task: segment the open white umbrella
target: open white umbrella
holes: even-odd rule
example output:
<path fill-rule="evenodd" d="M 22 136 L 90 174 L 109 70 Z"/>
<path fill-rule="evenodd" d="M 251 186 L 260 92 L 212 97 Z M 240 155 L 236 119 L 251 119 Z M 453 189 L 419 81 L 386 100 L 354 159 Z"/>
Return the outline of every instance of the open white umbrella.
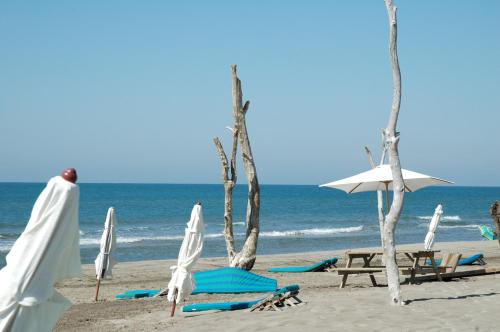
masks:
<path fill-rule="evenodd" d="M 173 316 L 175 309 L 175 305 L 181 301 L 185 296 L 191 293 L 194 287 L 194 283 L 191 271 L 194 265 L 200 256 L 203 248 L 204 226 L 203 220 L 202 207 L 200 203 L 194 205 L 192 210 L 190 219 L 185 230 L 185 235 L 179 252 L 177 265 L 171 266 L 172 273 L 172 277 L 168 285 L 168 294 L 167 298 L 169 302 L 173 302 L 171 316 Z"/>
<path fill-rule="evenodd" d="M 428 232 L 425 238 L 424 245 L 425 250 L 431 250 L 434 242 L 435 234 L 442 215 L 443 213 L 442 205 L 440 203 L 436 208 L 433 216 L 429 224 L 429 227 Z"/>
<path fill-rule="evenodd" d="M 26 228 L 14 244 L 6 258 L 7 264 L 0 272 L 0 331 L 51 331 L 64 311 L 71 307 L 71 302 L 60 294 L 54 288 L 55 283 L 66 278 L 76 277 L 81 274 L 78 216 L 79 200 L 79 190 L 78 186 L 65 180 L 59 175 L 50 180 L 36 201 Z"/>
<path fill-rule="evenodd" d="M 360 173 L 356 175 L 336 181 L 320 185 L 320 187 L 327 187 L 342 190 L 350 194 L 351 193 L 384 190 L 386 191 L 386 198 L 387 212 L 388 210 L 388 191 L 393 189 L 392 186 L 392 173 L 390 165 L 384 164 L 376 167 L 368 171 Z M 425 187 L 429 186 L 449 183 L 450 184 L 454 182 L 403 169 L 402 170 L 402 174 L 406 192 L 412 192 Z"/>
<path fill-rule="evenodd" d="M 116 227 L 116 220 L 114 208 L 110 207 L 108 210 L 104 226 L 104 230 L 101 239 L 100 247 L 100 251 L 95 261 L 97 284 L 96 290 L 95 301 L 97 301 L 98 297 L 100 282 L 102 278 L 112 277 L 112 268 L 115 263 L 115 261 L 112 256 L 113 251 L 115 250 L 116 244 L 116 237 L 115 233 Z"/>

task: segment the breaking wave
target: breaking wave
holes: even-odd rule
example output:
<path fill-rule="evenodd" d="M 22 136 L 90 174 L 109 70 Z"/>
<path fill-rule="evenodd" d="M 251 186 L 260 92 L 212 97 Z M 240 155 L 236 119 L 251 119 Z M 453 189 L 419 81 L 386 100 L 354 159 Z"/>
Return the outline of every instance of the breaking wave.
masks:
<path fill-rule="evenodd" d="M 451 216 L 442 216 L 441 219 L 443 221 L 460 221 L 462 220 L 460 216 L 458 215 L 455 215 Z M 427 221 L 432 219 L 432 216 L 417 216 L 417 219 L 421 220 L 425 220 Z"/>
<path fill-rule="evenodd" d="M 448 229 L 459 228 L 463 228 L 476 229 L 480 227 L 480 225 L 472 224 L 468 224 L 470 225 L 439 225 L 438 228 Z"/>
<path fill-rule="evenodd" d="M 295 237 L 308 236 L 312 237 L 317 236 L 331 235 L 336 234 L 358 232 L 362 230 L 364 226 L 355 226 L 357 227 L 334 228 L 318 228 L 298 230 L 276 231 L 260 232 L 260 237 Z M 117 243 L 135 243 L 143 241 L 182 241 L 185 235 L 174 235 L 172 236 L 149 236 L 137 237 L 117 236 Z M 80 245 L 87 246 L 100 245 L 100 238 L 80 238 Z M 222 233 L 210 233 L 204 235 L 205 239 L 218 238 L 224 237 Z M 234 237 L 244 237 L 246 233 L 235 233 Z"/>
<path fill-rule="evenodd" d="M 10 250 L 12 247 L 13 243 L 11 244 L 1 244 L 0 247 L 0 252 L 6 252 L 10 251 Z"/>
<path fill-rule="evenodd" d="M 364 226 L 354 226 L 356 227 L 334 228 L 327 228 L 323 229 L 317 228 L 312 229 L 296 230 L 281 231 L 261 232 L 260 235 L 264 237 L 287 237 L 310 236 L 314 236 L 329 235 L 343 233 L 347 233 L 358 232 L 362 230 Z"/>
<path fill-rule="evenodd" d="M 135 243 L 143 241 L 182 241 L 185 235 L 175 235 L 173 236 L 153 236 L 135 237 L 131 237 L 117 236 L 117 243 Z M 100 238 L 80 238 L 80 245 L 100 245 Z M 223 237 L 223 234 L 205 234 L 205 238 L 212 238 Z"/>

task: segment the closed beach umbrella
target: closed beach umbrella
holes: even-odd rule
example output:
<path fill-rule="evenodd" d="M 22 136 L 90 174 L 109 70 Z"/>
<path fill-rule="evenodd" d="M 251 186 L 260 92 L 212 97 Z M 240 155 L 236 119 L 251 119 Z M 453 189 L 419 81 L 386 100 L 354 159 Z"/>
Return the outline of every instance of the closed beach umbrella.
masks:
<path fill-rule="evenodd" d="M 56 291 L 53 286 L 57 281 L 81 275 L 78 216 L 79 202 L 79 188 L 74 183 L 76 179 L 76 171 L 72 169 L 63 173 L 64 177 L 58 176 L 51 179 L 36 201 L 26 228 L 14 244 L 6 258 L 7 264 L 0 272 L 0 331 L 51 331 L 64 311 L 71 307 L 71 302 Z M 73 179 L 72 183 L 65 179 Z M 71 172 L 72 177 L 66 177 Z"/>
<path fill-rule="evenodd" d="M 175 309 L 175 304 L 180 302 L 185 296 L 190 294 L 194 287 L 194 283 L 191 271 L 194 265 L 201 254 L 203 246 L 204 228 L 202 209 L 202 205 L 198 203 L 194 205 L 191 213 L 191 217 L 185 229 L 185 235 L 179 252 L 177 265 L 171 267 L 172 271 L 172 277 L 168 285 L 168 302 L 174 302 L 174 306 L 172 310 L 172 316 Z"/>
<path fill-rule="evenodd" d="M 95 299 L 97 302 L 98 294 L 99 290 L 100 280 L 112 276 L 112 268 L 115 263 L 112 254 L 116 246 L 116 235 L 115 237 L 116 221 L 115 212 L 113 207 L 110 207 L 108 210 L 104 226 L 104 230 L 102 236 L 100 246 L 100 251 L 95 261 L 96 274 L 97 282 L 97 286 Z"/>
<path fill-rule="evenodd" d="M 425 238 L 424 244 L 425 250 L 431 250 L 434 242 L 435 234 L 442 215 L 443 213 L 442 206 L 440 203 L 436 208 L 433 216 L 429 224 L 429 227 L 428 232 Z"/>
<path fill-rule="evenodd" d="M 348 193 L 367 192 L 369 191 L 386 190 L 386 196 L 387 212 L 388 210 L 388 191 L 393 189 L 392 184 L 393 180 L 390 165 L 384 164 L 376 167 L 368 171 L 340 180 L 320 185 L 320 187 L 326 187 L 343 190 Z M 450 184 L 454 182 L 403 169 L 402 170 L 402 174 L 406 192 L 412 192 L 425 187 L 429 186 L 449 183 Z"/>

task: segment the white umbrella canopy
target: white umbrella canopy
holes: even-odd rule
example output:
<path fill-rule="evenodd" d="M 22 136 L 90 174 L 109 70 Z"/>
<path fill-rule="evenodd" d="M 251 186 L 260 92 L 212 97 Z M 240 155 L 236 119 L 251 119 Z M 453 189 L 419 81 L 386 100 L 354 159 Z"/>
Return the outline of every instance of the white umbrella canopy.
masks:
<path fill-rule="evenodd" d="M 425 250 L 431 250 L 434 243 L 435 233 L 436 231 L 442 215 L 443 213 L 442 205 L 440 203 L 436 208 L 433 216 L 429 224 L 429 229 L 424 241 L 424 246 Z"/>
<path fill-rule="evenodd" d="M 391 165 L 383 164 L 372 169 L 344 179 L 320 185 L 320 187 L 326 187 L 343 190 L 348 193 L 352 193 L 372 191 L 383 190 L 392 190 L 392 174 L 390 166 Z M 423 174 L 403 169 L 402 172 L 406 192 L 412 192 L 428 186 L 443 184 L 452 184 L 453 182 Z"/>
<path fill-rule="evenodd" d="M 169 302 L 175 301 L 175 303 L 179 303 L 185 296 L 190 294 L 194 287 L 194 282 L 191 271 L 194 265 L 200 256 L 203 248 L 204 226 L 202 210 L 202 205 L 198 203 L 193 206 L 190 219 L 185 230 L 185 234 L 179 253 L 177 265 L 171 266 L 172 273 L 172 277 L 168 285 L 168 294 L 167 298 Z"/>
<path fill-rule="evenodd" d="M 71 302 L 60 294 L 54 288 L 54 284 L 58 281 L 68 278 L 79 276 L 81 272 L 78 217 L 79 201 L 79 187 L 60 176 L 56 176 L 50 180 L 36 201 L 26 228 L 16 241 L 6 258 L 7 264 L 0 272 L 0 331 L 51 331 L 64 311 L 71 307 Z"/>
<path fill-rule="evenodd" d="M 112 277 L 112 266 L 116 263 L 112 255 L 116 247 L 116 219 L 114 207 L 110 207 L 108 210 L 105 222 L 103 234 L 101 240 L 100 247 L 100 251 L 95 261 L 96 275 L 97 279 L 103 279 L 108 277 Z"/>

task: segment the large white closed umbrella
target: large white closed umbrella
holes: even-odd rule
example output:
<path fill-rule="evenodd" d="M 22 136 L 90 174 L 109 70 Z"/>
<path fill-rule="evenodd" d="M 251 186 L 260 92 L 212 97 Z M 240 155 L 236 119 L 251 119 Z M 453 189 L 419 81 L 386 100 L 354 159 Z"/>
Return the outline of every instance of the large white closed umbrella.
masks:
<path fill-rule="evenodd" d="M 393 179 L 390 165 L 384 164 L 376 167 L 368 171 L 360 173 L 356 175 L 336 181 L 320 185 L 320 187 L 326 187 L 343 190 L 348 193 L 367 192 L 369 191 L 386 190 L 386 196 L 387 212 L 388 210 L 388 191 L 393 189 L 392 186 Z M 423 174 L 403 169 L 401 169 L 406 193 L 407 192 L 412 192 L 425 187 L 429 186 L 449 183 L 450 184 L 454 182 Z"/>
<path fill-rule="evenodd" d="M 16 241 L 6 258 L 7 264 L 0 272 L 0 331 L 16 332 L 21 331 L 51 331 L 64 311 L 71 307 L 71 302 L 60 294 L 54 288 L 54 284 L 66 278 L 76 277 L 81 274 L 78 216 L 79 202 L 79 187 L 58 176 L 51 179 L 39 196 L 35 203 L 29 220 L 24 231 Z M 76 181 L 76 171 L 73 179 Z"/>
<path fill-rule="evenodd" d="M 100 251 L 95 261 L 97 283 L 95 301 L 97 301 L 98 297 L 100 283 L 101 279 L 108 278 L 112 277 L 112 268 L 115 263 L 115 261 L 112 255 L 115 249 L 116 245 L 116 222 L 115 211 L 113 207 L 110 207 L 108 210 L 104 226 L 104 230 L 101 239 L 100 247 Z"/>
<path fill-rule="evenodd" d="M 201 203 L 194 204 L 191 214 L 191 217 L 185 229 L 185 235 L 179 252 L 177 264 L 171 267 L 172 273 L 172 277 L 168 285 L 168 296 L 167 298 L 169 302 L 174 302 L 171 315 L 173 315 L 175 308 L 175 304 L 180 302 L 185 296 L 190 294 L 194 287 L 194 282 L 191 271 L 194 265 L 200 256 L 203 248 L 204 228 L 202 209 Z"/>
<path fill-rule="evenodd" d="M 434 242 L 435 234 L 442 215 L 443 213 L 442 205 L 440 203 L 436 208 L 433 216 L 429 224 L 429 227 L 428 232 L 425 238 L 424 245 L 425 250 L 431 250 Z"/>

